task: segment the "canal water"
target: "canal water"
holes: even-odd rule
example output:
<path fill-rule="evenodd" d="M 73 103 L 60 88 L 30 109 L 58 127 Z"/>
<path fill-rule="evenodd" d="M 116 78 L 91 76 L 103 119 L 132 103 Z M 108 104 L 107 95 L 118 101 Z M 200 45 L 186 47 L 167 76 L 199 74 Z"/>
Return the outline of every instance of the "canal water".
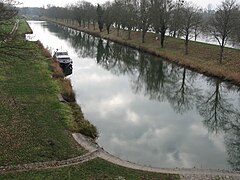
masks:
<path fill-rule="evenodd" d="M 86 118 L 97 127 L 99 134 L 98 143 L 108 152 L 120 158 L 148 166 L 167 168 L 192 168 L 229 169 L 240 170 L 240 88 L 213 78 L 208 77 L 170 63 L 164 60 L 109 41 L 100 39 L 72 29 L 40 21 L 28 21 L 34 35 L 26 35 L 29 40 L 40 40 L 44 46 L 53 51 L 57 48 L 67 49 L 73 60 L 73 68 L 71 74 L 67 76 L 71 81 L 76 95 L 77 103 L 81 106 Z"/>

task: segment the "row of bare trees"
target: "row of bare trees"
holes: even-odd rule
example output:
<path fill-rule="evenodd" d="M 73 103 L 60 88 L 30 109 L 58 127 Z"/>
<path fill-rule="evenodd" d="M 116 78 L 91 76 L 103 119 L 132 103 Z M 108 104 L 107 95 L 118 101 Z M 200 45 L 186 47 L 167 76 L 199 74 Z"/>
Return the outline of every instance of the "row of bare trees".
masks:
<path fill-rule="evenodd" d="M 215 10 L 203 10 L 194 4 L 181 0 L 116 0 L 112 2 L 109 1 L 101 5 L 94 6 L 93 4 L 85 1 L 81 1 L 63 8 L 61 7 L 49 6 L 44 14 L 51 18 L 73 20 L 78 22 L 80 26 L 88 26 L 93 23 L 95 29 L 95 24 L 98 23 L 99 30 L 101 31 L 105 25 L 108 34 L 112 26 L 116 28 L 119 36 L 119 30 L 124 29 L 128 31 L 128 38 L 131 39 L 131 32 L 134 30 L 141 30 L 142 34 L 142 43 L 145 43 L 145 36 L 146 32 L 151 31 L 155 32 L 156 36 L 160 36 L 160 46 L 164 49 L 164 40 L 167 32 L 174 37 L 180 37 L 185 39 L 185 54 L 189 54 L 189 40 L 194 37 L 195 41 L 200 33 L 211 35 L 216 39 L 220 47 L 220 55 L 219 62 L 222 63 L 224 48 L 229 39 L 234 40 L 238 43 L 240 42 L 240 16 L 239 6 L 236 0 L 226 0 L 219 4 Z"/>

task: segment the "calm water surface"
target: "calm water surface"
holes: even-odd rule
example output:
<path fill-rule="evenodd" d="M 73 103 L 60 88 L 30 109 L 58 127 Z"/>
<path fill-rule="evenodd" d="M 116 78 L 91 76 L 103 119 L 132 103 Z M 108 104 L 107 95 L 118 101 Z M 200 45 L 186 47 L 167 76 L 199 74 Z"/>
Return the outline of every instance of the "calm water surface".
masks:
<path fill-rule="evenodd" d="M 100 135 L 97 141 L 105 150 L 123 159 L 142 164 L 157 167 L 172 167 L 227 169 L 240 169 L 240 97 L 239 87 L 226 84 L 220 80 L 207 77 L 167 62 L 163 60 L 111 42 L 104 40 L 67 28 L 43 22 L 28 21 L 35 34 L 27 37 L 33 40 L 39 39 L 45 46 L 52 50 L 59 48 L 67 49 L 73 60 L 73 72 L 66 78 L 70 78 L 76 95 L 77 103 L 81 106 L 86 118 L 96 125 Z"/>

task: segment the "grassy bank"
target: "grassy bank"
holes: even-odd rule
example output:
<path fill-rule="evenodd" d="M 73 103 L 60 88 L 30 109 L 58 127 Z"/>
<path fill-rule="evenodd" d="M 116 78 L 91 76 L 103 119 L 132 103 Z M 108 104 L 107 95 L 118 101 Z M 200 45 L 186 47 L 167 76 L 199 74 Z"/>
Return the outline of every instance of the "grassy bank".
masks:
<path fill-rule="evenodd" d="M 107 34 L 106 30 L 100 33 L 96 27 L 95 31 L 91 25 L 90 28 L 84 28 L 77 25 L 70 25 L 65 23 L 61 21 L 56 22 L 85 32 L 100 37 L 126 45 L 152 54 L 166 59 L 167 60 L 173 62 L 191 69 L 203 74 L 218 77 L 224 80 L 230 81 L 235 84 L 240 85 L 240 63 L 239 58 L 240 54 L 240 50 L 229 48 L 225 48 L 224 59 L 222 64 L 219 64 L 219 46 L 215 45 L 207 44 L 198 42 L 190 41 L 189 46 L 189 54 L 187 55 L 184 54 L 184 40 L 170 37 L 166 37 L 165 44 L 165 48 L 160 48 L 160 41 L 155 39 L 156 35 L 152 33 L 147 33 L 145 39 L 145 43 L 141 43 L 141 32 L 137 32 L 135 31 L 131 32 L 131 40 L 128 39 L 128 32 L 120 29 L 120 34 L 121 35 L 117 36 L 117 31 L 114 29 L 111 30 L 110 34 Z"/>
<path fill-rule="evenodd" d="M 24 172 L 14 173 L 7 173 L 0 176 L 0 178 L 5 179 L 24 179 L 22 180 L 29 179 L 69 179 L 94 180 L 111 180 L 115 179 L 122 180 L 144 180 L 148 179 L 165 180 L 178 180 L 180 179 L 179 175 L 167 174 L 155 173 L 151 172 L 147 172 L 125 168 L 117 165 L 112 164 L 100 159 L 95 159 L 80 165 L 66 167 L 62 168 L 37 171 Z"/>
<path fill-rule="evenodd" d="M 66 104 L 59 102 L 57 95 L 61 90 L 58 82 L 51 78 L 51 73 L 49 66 L 49 58 L 45 55 L 40 47 L 38 42 L 28 42 L 23 37 L 23 33 L 31 31 L 24 20 L 20 20 L 18 34 L 11 42 L 7 42 L 5 46 L 1 48 L 0 65 L 0 87 L 1 91 L 0 98 L 0 145 L 1 149 L 0 158 L 0 166 L 4 165 L 19 164 L 42 161 L 57 160 L 70 158 L 84 153 L 84 151 L 72 138 L 68 130 L 67 122 L 73 117 L 71 107 Z"/>

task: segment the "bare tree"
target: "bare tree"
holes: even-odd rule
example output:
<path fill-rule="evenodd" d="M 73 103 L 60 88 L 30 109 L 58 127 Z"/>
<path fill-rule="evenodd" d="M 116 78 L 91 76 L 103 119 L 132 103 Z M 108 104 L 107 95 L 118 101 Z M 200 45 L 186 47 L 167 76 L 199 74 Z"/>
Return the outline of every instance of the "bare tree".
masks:
<path fill-rule="evenodd" d="M 151 20 L 153 28 L 154 28 L 157 35 L 160 33 L 161 35 L 160 41 L 162 49 L 164 46 L 165 34 L 169 24 L 171 11 L 173 8 L 172 0 L 151 0 Z"/>
<path fill-rule="evenodd" d="M 104 6 L 103 20 L 107 30 L 108 35 L 110 32 L 110 28 L 114 21 L 113 16 L 114 18 L 113 13 L 114 15 L 113 8 L 113 7 L 111 3 L 109 2 L 111 1 L 106 1 L 108 2 L 104 3 L 103 8 Z"/>
<path fill-rule="evenodd" d="M 232 41 L 233 45 L 240 45 L 240 11 L 239 9 L 234 19 L 234 23 L 232 24 L 234 24 L 234 28 L 233 32 L 230 36 L 230 40 Z"/>
<path fill-rule="evenodd" d="M 82 2 L 77 2 L 74 6 L 73 4 L 72 11 L 74 19 L 75 20 L 78 22 L 79 26 L 82 26 L 83 14 L 81 3 Z"/>
<path fill-rule="evenodd" d="M 190 52 L 188 50 L 190 35 L 194 30 L 201 22 L 201 17 L 199 13 L 199 8 L 194 5 L 190 4 L 191 3 L 186 3 L 182 9 L 181 7 L 182 15 L 182 27 L 181 32 L 182 34 L 185 38 L 185 53 L 186 55 Z"/>
<path fill-rule="evenodd" d="M 11 31 L 10 29 L 7 33 L 5 29 L 8 29 L 5 27 L 12 26 L 15 22 L 14 20 L 13 22 L 13 17 L 15 17 L 16 16 L 18 12 L 16 8 L 16 5 L 20 4 L 16 2 L 11 0 L 0 0 L 0 44 L 2 47 L 2 43 L 1 42 L 3 41 L 11 35 Z"/>
<path fill-rule="evenodd" d="M 93 5 L 91 5 L 89 11 L 91 21 L 93 25 L 95 31 L 95 25 L 97 21 L 97 9 L 96 11 L 97 7 Z"/>
<path fill-rule="evenodd" d="M 82 1 L 82 10 L 84 26 L 85 26 L 85 22 L 87 22 L 87 24 L 88 28 L 89 28 L 92 17 L 91 19 L 91 10 L 93 5 L 89 2 L 85 1 Z"/>
<path fill-rule="evenodd" d="M 181 27 L 181 23 L 182 21 L 181 10 L 180 12 L 182 5 L 183 7 L 184 1 L 185 0 L 178 0 L 173 4 L 173 8 L 171 12 L 170 17 L 169 30 L 172 34 L 173 37 L 176 37 L 177 35 L 177 31 L 178 33 Z"/>
<path fill-rule="evenodd" d="M 122 17 L 124 18 L 122 18 L 123 22 L 122 20 L 122 25 L 123 27 L 127 27 L 128 31 L 128 39 L 132 38 L 131 37 L 131 31 L 132 31 L 134 27 L 136 27 L 137 18 L 136 17 L 137 15 L 136 2 L 132 0 L 126 0 L 124 4 L 124 10 L 123 14 L 124 13 Z"/>
<path fill-rule="evenodd" d="M 103 9 L 102 8 L 98 3 L 97 10 L 98 24 L 100 32 L 102 32 L 103 28 Z"/>
<path fill-rule="evenodd" d="M 218 42 L 220 46 L 220 52 L 219 63 L 222 63 L 223 58 L 224 48 L 231 34 L 233 33 L 234 29 L 234 24 L 235 20 L 233 19 L 237 18 L 238 6 L 236 2 L 236 0 L 225 0 L 221 5 L 217 7 L 217 10 L 210 20 L 209 23 L 208 29 Z"/>
<path fill-rule="evenodd" d="M 198 35 L 202 33 L 203 31 L 203 11 L 202 9 L 198 9 L 200 10 L 198 11 L 196 16 L 197 20 L 198 20 L 193 28 L 194 32 L 194 41 L 198 41 L 197 40 Z"/>
<path fill-rule="evenodd" d="M 116 26 L 117 30 L 117 36 L 119 36 L 119 32 L 121 27 L 123 15 L 124 9 L 124 5 L 123 1 L 119 0 L 116 0 L 113 4 L 113 9 L 114 15 L 113 13 L 114 25 Z"/>
<path fill-rule="evenodd" d="M 145 41 L 145 35 L 148 29 L 149 29 L 150 23 L 150 1 L 148 0 L 139 0 L 139 12 L 138 10 L 139 18 L 139 27 L 142 31 L 142 43 L 146 42 Z"/>

